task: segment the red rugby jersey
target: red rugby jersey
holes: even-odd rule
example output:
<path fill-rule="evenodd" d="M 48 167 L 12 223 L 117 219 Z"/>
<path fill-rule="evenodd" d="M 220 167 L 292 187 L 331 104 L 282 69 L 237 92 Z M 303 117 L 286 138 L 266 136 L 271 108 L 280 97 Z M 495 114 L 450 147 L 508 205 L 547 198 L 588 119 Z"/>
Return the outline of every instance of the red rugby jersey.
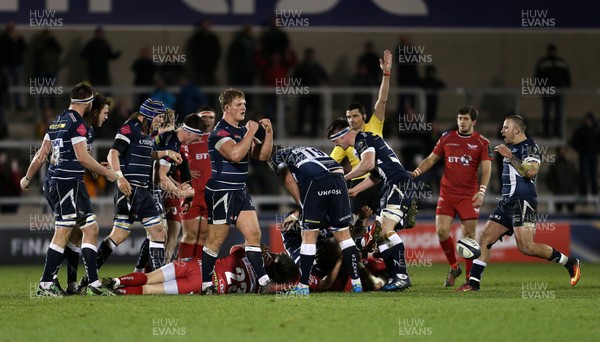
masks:
<path fill-rule="evenodd" d="M 432 152 L 444 160 L 444 171 L 441 183 L 440 195 L 472 196 L 477 192 L 479 187 L 478 176 L 478 168 L 481 162 L 485 160 L 492 160 L 492 152 L 488 142 L 482 138 L 480 134 L 475 132 L 468 136 L 459 134 L 457 130 L 453 130 L 444 133 L 437 143 Z"/>

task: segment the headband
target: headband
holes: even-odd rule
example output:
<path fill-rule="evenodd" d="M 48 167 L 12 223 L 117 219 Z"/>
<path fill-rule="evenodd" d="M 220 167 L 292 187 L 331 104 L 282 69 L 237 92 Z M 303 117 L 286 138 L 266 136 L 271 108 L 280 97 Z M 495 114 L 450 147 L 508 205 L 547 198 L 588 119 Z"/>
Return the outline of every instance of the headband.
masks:
<path fill-rule="evenodd" d="M 86 104 L 93 101 L 94 97 L 94 95 L 91 95 L 90 97 L 83 99 L 74 99 L 72 98 L 70 99 L 71 103 Z"/>
<path fill-rule="evenodd" d="M 201 130 L 192 128 L 187 125 L 184 122 L 181 127 L 186 131 L 190 133 L 199 135 L 203 135 L 203 132 Z"/>
<path fill-rule="evenodd" d="M 351 128 L 347 127 L 342 130 L 336 133 L 331 135 L 329 138 L 332 142 L 339 138 L 343 137 L 346 134 L 351 130 L 349 129 Z"/>

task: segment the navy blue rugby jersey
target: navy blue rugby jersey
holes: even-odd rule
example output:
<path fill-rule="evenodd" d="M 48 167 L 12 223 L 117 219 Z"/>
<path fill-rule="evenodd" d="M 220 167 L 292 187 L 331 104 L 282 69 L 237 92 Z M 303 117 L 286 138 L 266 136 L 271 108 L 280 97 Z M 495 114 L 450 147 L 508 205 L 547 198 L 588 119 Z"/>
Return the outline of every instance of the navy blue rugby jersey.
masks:
<path fill-rule="evenodd" d="M 179 153 L 182 144 L 181 143 L 178 138 L 175 130 L 171 130 L 162 133 L 155 136 L 154 141 L 155 149 L 158 151 L 166 151 L 170 150 Z M 167 174 L 169 176 L 173 174 L 177 167 L 172 159 L 166 157 L 157 161 L 161 165 L 169 166 L 170 168 Z"/>
<path fill-rule="evenodd" d="M 296 181 L 300 184 L 307 181 L 314 180 L 329 174 L 331 172 L 337 170 L 343 171 L 342 166 L 334 160 L 326 153 L 313 147 L 303 147 L 287 146 L 282 148 L 278 148 L 268 161 L 277 174 L 284 168 L 289 168 Z"/>
<path fill-rule="evenodd" d="M 218 150 L 222 144 L 230 140 L 239 143 L 243 138 L 247 131 L 245 127 L 235 127 L 231 125 L 224 120 L 220 120 L 215 126 L 208 139 L 208 149 L 211 165 L 211 177 L 207 183 L 207 188 L 213 191 L 219 191 L 240 190 L 245 188 L 248 175 L 249 155 L 250 149 L 240 162 L 233 162 L 228 160 L 221 155 Z"/>
<path fill-rule="evenodd" d="M 70 110 L 66 110 L 53 120 L 49 126 L 47 133 L 52 145 L 52 156 L 56 163 L 52 177 L 51 182 L 62 180 L 76 179 L 82 181 L 85 171 L 83 167 L 76 157 L 73 145 L 79 143 L 86 142 L 89 149 L 94 137 L 94 132 L 90 127 L 77 112 Z"/>
<path fill-rule="evenodd" d="M 536 190 L 536 176 L 530 178 L 522 177 L 510 162 L 508 158 L 503 158 L 502 183 L 502 193 L 503 197 L 518 198 L 533 198 L 537 197 Z M 540 163 L 540 150 L 537 144 L 532 139 L 528 138 L 527 139 L 517 144 L 507 146 L 511 151 L 514 156 L 525 162 L 533 162 Z"/>
<path fill-rule="evenodd" d="M 154 142 L 151 136 L 144 134 L 142 127 L 142 123 L 136 118 L 126 121 L 116 134 L 112 148 L 118 150 L 120 154 L 120 166 L 124 176 L 130 184 L 144 187 L 148 186 L 150 180 L 153 162 L 151 154 L 154 150 Z"/>
<path fill-rule="evenodd" d="M 362 159 L 362 155 L 366 152 L 375 152 L 376 163 L 375 168 L 378 174 L 386 184 L 393 184 L 410 179 L 409 175 L 390 146 L 379 136 L 375 135 L 370 132 L 361 132 L 356 135 L 354 148 L 358 158 Z"/>

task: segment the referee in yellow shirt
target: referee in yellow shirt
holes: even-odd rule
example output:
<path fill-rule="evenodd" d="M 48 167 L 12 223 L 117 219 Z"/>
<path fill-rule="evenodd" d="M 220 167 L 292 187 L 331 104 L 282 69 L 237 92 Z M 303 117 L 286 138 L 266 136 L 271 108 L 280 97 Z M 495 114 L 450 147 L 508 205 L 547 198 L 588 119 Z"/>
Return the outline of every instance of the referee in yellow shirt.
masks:
<path fill-rule="evenodd" d="M 366 111 L 363 105 L 355 102 L 349 105 L 346 110 L 346 118 L 351 129 L 357 132 L 370 132 L 376 135 L 383 137 L 383 127 L 385 116 L 385 108 L 388 96 L 390 78 L 392 61 L 392 54 L 390 50 L 385 50 L 383 58 L 379 60 L 383 75 L 379 91 L 379 95 L 375 105 L 373 114 L 368 122 Z M 352 199 L 352 210 L 355 215 L 359 214 L 364 206 L 368 206 L 374 213 L 378 212 L 380 195 L 379 194 L 382 182 L 360 193 L 356 197 Z M 347 157 L 353 170 L 359 162 L 358 158 L 355 154 L 355 149 L 351 146 L 345 150 L 336 145 L 330 155 L 333 159 L 340 163 Z M 361 177 L 352 179 L 349 185 L 350 189 L 370 175 L 368 174 Z M 365 226 L 359 215 L 356 220 L 355 226 Z"/>

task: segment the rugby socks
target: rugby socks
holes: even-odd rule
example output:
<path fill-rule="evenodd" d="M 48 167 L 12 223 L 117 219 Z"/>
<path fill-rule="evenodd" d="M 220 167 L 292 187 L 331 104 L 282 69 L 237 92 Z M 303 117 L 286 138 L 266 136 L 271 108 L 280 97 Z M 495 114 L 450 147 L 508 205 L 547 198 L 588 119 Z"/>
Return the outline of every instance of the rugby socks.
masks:
<path fill-rule="evenodd" d="M 316 251 L 316 244 L 301 244 L 300 251 L 300 283 L 307 286 L 309 285 L 310 277 L 313 264 L 315 259 Z"/>
<path fill-rule="evenodd" d="M 264 265 L 264 261 L 262 257 L 262 251 L 260 246 L 245 246 L 246 255 L 256 274 L 257 274 L 259 285 L 266 285 L 269 280 L 269 278 L 266 272 Z"/>
<path fill-rule="evenodd" d="M 87 243 L 83 243 L 81 249 L 82 257 L 88 280 L 89 284 L 97 288 L 100 285 L 98 281 L 97 255 L 97 248 L 93 244 Z"/>
<path fill-rule="evenodd" d="M 97 258 L 97 266 L 99 270 L 101 267 L 112 253 L 117 246 L 115 242 L 109 237 L 106 237 L 101 243 L 98 249 Z"/>
<path fill-rule="evenodd" d="M 457 269 L 458 267 L 458 263 L 456 259 L 454 248 L 454 243 L 452 238 L 451 236 L 446 239 L 447 240 L 441 241 L 439 241 L 441 247 L 452 269 Z M 466 273 L 468 274 L 468 270 Z"/>
<path fill-rule="evenodd" d="M 165 245 L 165 241 L 149 241 L 149 251 L 152 270 L 156 270 L 164 265 L 166 256 Z"/>
<path fill-rule="evenodd" d="M 39 284 L 45 289 L 48 289 L 52 283 L 53 277 L 64 260 L 65 259 L 64 248 L 52 243 L 50 243 L 48 247 L 43 274 Z"/>
<path fill-rule="evenodd" d="M 468 280 L 469 285 L 479 288 L 482 276 L 484 270 L 487 265 L 488 264 L 480 260 L 474 260 L 473 263 L 470 273 L 469 282 Z"/>
<path fill-rule="evenodd" d="M 465 269 L 466 279 L 468 282 L 470 272 L 472 268 L 473 262 L 473 260 L 471 259 L 465 259 Z"/>
<path fill-rule="evenodd" d="M 194 257 L 194 249 L 196 248 L 200 250 L 195 252 L 197 253 L 201 253 L 202 251 L 201 247 L 197 248 L 195 244 L 180 242 L 179 245 L 179 257 L 181 258 Z"/>
<path fill-rule="evenodd" d="M 116 286 L 122 285 L 125 286 L 139 286 L 144 285 L 147 283 L 148 279 L 146 274 L 137 272 L 134 272 L 121 277 L 115 278 L 116 282 Z"/>
<path fill-rule="evenodd" d="M 77 273 L 81 249 L 72 243 L 68 242 L 65 248 L 65 256 L 67 260 L 67 267 L 68 289 L 74 290 L 77 285 Z"/>
<path fill-rule="evenodd" d="M 214 268 L 218 254 L 218 250 L 217 252 L 211 250 L 206 246 L 204 246 L 202 256 L 202 291 L 209 287 L 213 285 L 212 277 Z"/>
<path fill-rule="evenodd" d="M 408 275 L 406 264 L 405 255 L 405 247 L 402 240 L 399 235 L 394 232 L 390 232 L 394 234 L 392 234 L 387 238 L 387 242 L 379 246 L 379 250 L 391 274 L 399 275 L 401 274 Z"/>
<path fill-rule="evenodd" d="M 149 249 L 150 240 L 147 237 L 143 242 L 140 248 L 138 257 L 134 272 L 144 272 L 145 267 L 148 262 L 150 258 Z"/>
<path fill-rule="evenodd" d="M 350 238 L 339 242 L 339 244 L 343 257 L 343 265 L 347 274 L 351 275 L 352 285 L 360 283 L 359 270 L 358 271 L 359 257 L 359 252 L 353 240 Z"/>
<path fill-rule="evenodd" d="M 569 259 L 569 258 L 560 252 L 553 248 L 552 249 L 552 253 L 549 259 L 548 260 L 552 262 L 559 263 L 567 267 L 567 263 Z"/>

